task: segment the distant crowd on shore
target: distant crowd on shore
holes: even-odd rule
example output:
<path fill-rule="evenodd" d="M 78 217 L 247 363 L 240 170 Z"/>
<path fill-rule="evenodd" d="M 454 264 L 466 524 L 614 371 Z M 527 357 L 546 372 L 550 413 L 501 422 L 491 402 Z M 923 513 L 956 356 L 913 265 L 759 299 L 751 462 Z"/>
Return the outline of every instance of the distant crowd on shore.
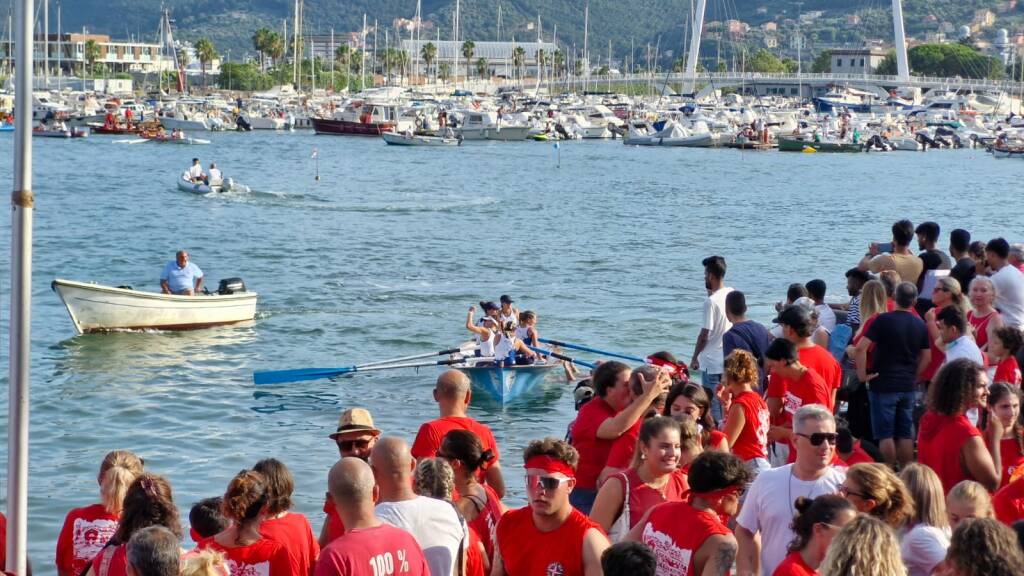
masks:
<path fill-rule="evenodd" d="M 440 416 L 421 425 L 412 443 L 377 428 L 368 409 L 349 407 L 330 436 L 341 457 L 325 475 L 324 523 L 317 533 L 306 517 L 292 510 L 293 478 L 285 463 L 269 457 L 236 474 L 223 493 L 193 504 L 187 515 L 195 550 L 182 551 L 183 525 L 167 479 L 145 468 L 140 456 L 120 450 L 109 453 L 98 468 L 99 502 L 69 511 L 54 554 L 59 576 L 190 576 L 231 574 L 249 576 L 483 576 L 709 575 L 772 576 L 1006 576 L 1024 574 L 1024 433 L 1020 407 L 1022 329 L 1024 325 L 1024 247 L 996 238 L 980 244 L 959 228 L 949 235 L 949 254 L 938 247 L 940 225 L 902 220 L 892 226 L 892 243 L 875 244 L 845 273 L 848 302 L 828 304 L 822 278 L 790 286 L 771 329 L 746 317 L 746 295 L 726 285 L 727 260 L 717 255 L 703 260 L 706 289 L 702 325 L 689 367 L 663 350 L 635 369 L 616 361 L 604 361 L 574 387 L 577 415 L 567 434 L 534 440 L 513 461 L 524 470 L 526 505 L 510 511 L 505 505 L 507 464 L 490 428 L 470 417 L 471 381 L 457 369 L 439 375 L 432 394 Z M 481 303 L 488 320 L 474 321 L 472 307 L 465 324 L 483 343 L 515 356 L 498 334 L 536 344 L 535 316 L 518 336 L 508 322 L 523 318 L 503 296 L 501 305 Z M 700 383 L 689 381 L 688 370 L 700 371 Z M 920 253 L 910 251 L 916 235 Z"/>

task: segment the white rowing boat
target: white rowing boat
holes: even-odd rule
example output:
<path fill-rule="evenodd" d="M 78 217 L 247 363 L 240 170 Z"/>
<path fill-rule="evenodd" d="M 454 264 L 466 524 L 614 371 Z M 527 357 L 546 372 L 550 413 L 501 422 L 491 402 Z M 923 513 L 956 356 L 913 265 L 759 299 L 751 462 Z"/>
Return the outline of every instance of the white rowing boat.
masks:
<path fill-rule="evenodd" d="M 244 184 L 236 183 L 232 178 L 226 178 L 219 183 L 209 184 L 193 183 L 180 177 L 177 181 L 179 190 L 186 192 L 203 195 L 211 193 L 234 192 L 246 193 L 250 192 L 250 188 Z"/>
<path fill-rule="evenodd" d="M 245 291 L 244 286 L 234 293 L 187 296 L 162 294 L 61 279 L 55 279 L 50 286 L 60 296 L 66 307 L 78 333 L 141 329 L 182 330 L 197 329 L 252 320 L 255 315 L 257 293 Z"/>
<path fill-rule="evenodd" d="M 434 136 L 410 135 L 390 131 L 388 132 L 382 132 L 381 135 L 385 142 L 390 145 L 405 146 L 457 146 L 461 143 L 461 139 Z"/>

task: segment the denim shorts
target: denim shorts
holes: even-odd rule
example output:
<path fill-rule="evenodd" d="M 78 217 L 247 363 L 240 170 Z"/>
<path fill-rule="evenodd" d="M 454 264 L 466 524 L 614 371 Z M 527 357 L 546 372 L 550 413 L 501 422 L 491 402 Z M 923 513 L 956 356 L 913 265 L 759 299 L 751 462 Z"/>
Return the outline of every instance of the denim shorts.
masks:
<path fill-rule="evenodd" d="M 916 395 L 915 391 L 886 393 L 869 391 L 869 396 L 872 432 L 876 440 L 891 439 L 913 439 L 913 412 Z"/>

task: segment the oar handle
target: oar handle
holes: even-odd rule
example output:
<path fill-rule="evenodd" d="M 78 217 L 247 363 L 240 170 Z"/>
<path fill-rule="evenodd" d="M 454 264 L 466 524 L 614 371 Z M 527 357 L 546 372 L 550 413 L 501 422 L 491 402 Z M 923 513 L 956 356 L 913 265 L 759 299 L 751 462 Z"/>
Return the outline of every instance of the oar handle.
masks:
<path fill-rule="evenodd" d="M 579 350 L 607 356 L 615 357 L 642 363 L 647 363 L 647 359 L 630 355 L 612 352 L 577 344 L 570 343 L 557 340 L 542 338 L 538 341 L 555 346 Z"/>
<path fill-rule="evenodd" d="M 544 355 L 553 357 L 557 359 L 562 360 L 592 369 L 596 368 L 596 364 L 576 359 L 550 350 L 532 346 L 528 346 L 531 350 Z"/>

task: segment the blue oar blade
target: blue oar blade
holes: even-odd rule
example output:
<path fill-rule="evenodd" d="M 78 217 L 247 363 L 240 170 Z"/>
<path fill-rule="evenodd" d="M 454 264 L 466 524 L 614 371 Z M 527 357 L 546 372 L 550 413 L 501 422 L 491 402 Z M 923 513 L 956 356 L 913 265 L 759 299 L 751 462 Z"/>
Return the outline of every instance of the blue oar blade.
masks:
<path fill-rule="evenodd" d="M 284 383 L 319 379 L 353 372 L 357 371 L 357 367 L 352 366 L 348 367 L 336 368 L 313 368 L 254 372 L 253 377 L 254 383 L 258 385 Z"/>

